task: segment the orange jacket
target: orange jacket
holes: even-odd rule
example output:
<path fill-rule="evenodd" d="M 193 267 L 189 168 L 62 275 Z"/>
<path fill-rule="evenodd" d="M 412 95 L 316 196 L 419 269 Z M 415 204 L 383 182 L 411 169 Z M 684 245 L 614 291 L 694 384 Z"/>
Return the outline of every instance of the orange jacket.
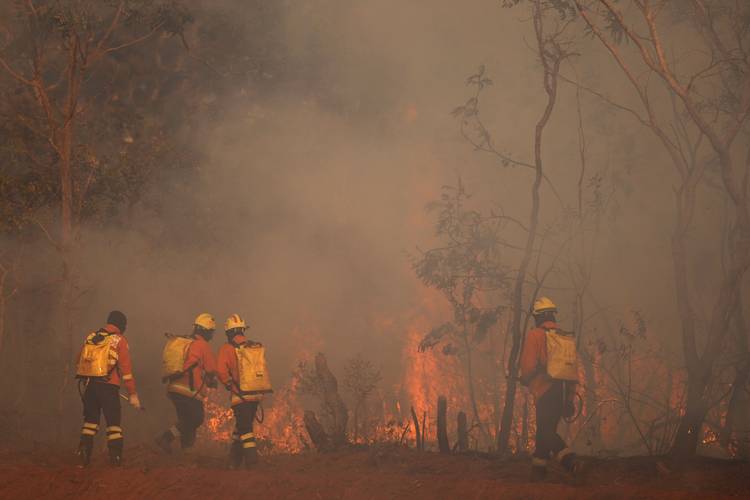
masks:
<path fill-rule="evenodd" d="M 132 367 L 128 342 L 117 326 L 108 323 L 103 329 L 109 333 L 109 342 L 111 347 L 114 351 L 117 361 L 114 369 L 111 370 L 108 376 L 104 378 L 103 382 L 120 387 L 121 385 L 125 386 L 129 394 L 136 394 L 136 387 L 132 372 Z"/>
<path fill-rule="evenodd" d="M 559 329 L 559 325 L 551 320 L 542 324 L 542 326 L 533 329 L 528 332 L 523 347 L 520 359 L 520 372 L 521 380 L 528 383 L 528 387 L 537 400 L 552 386 L 552 380 L 547 373 L 547 358 L 546 335 L 545 329 Z M 575 383 L 566 383 L 567 390 L 566 397 L 571 401 L 575 393 Z"/>
<path fill-rule="evenodd" d="M 258 401 L 262 399 L 262 395 L 244 395 L 240 396 L 239 385 L 239 371 L 236 350 L 236 346 L 248 341 L 243 335 L 236 335 L 231 342 L 228 342 L 219 349 L 217 373 L 219 380 L 231 393 L 231 405 L 234 406 L 243 402 L 250 401 Z"/>
<path fill-rule="evenodd" d="M 216 361 L 208 343 L 202 336 L 196 335 L 194 340 L 189 346 L 183 368 L 185 372 L 178 378 L 170 382 L 167 388 L 167 391 L 190 397 L 194 397 L 199 394 L 206 395 L 206 388 L 205 379 L 207 375 L 212 375 L 216 373 Z"/>

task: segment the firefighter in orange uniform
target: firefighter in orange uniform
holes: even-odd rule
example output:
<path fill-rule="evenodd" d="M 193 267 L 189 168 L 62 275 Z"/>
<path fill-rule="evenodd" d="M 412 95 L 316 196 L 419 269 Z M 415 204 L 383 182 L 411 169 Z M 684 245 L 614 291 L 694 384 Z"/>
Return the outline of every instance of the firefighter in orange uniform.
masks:
<path fill-rule="evenodd" d="M 232 409 L 235 417 L 236 425 L 230 450 L 230 468 L 237 468 L 241 466 L 244 460 L 245 467 L 250 467 L 258 461 L 256 442 L 253 426 L 258 406 L 262 396 L 258 394 L 247 395 L 242 393 L 239 386 L 240 377 L 236 349 L 245 344 L 255 345 L 259 344 L 245 338 L 244 333 L 247 327 L 245 321 L 237 314 L 233 314 L 226 320 L 225 327 L 227 342 L 219 349 L 217 374 L 220 382 L 230 391 Z"/>
<path fill-rule="evenodd" d="M 204 420 L 204 405 L 203 400 L 208 388 L 216 388 L 216 361 L 209 345 L 215 330 L 215 321 L 212 315 L 203 313 L 195 318 L 192 336 L 194 340 L 188 347 L 182 371 L 177 376 L 171 377 L 167 389 L 168 396 L 174 405 L 177 416 L 177 423 L 167 430 L 156 439 L 157 444 L 164 452 L 171 453 L 171 444 L 175 439 L 179 438 L 182 450 L 188 449 L 193 446 L 195 442 L 197 429 L 201 426 Z"/>
<path fill-rule="evenodd" d="M 127 319 L 124 313 L 116 310 L 109 313 L 106 326 L 89 334 L 79 356 L 77 375 L 79 379 L 79 387 L 86 385 L 82 396 L 84 421 L 81 433 L 78 454 L 84 466 L 89 464 L 93 448 L 94 438 L 99 428 L 100 414 L 103 413 L 107 424 L 106 431 L 110 464 L 117 466 L 121 465 L 123 448 L 123 432 L 121 426 L 120 385 L 124 385 L 129 394 L 129 403 L 137 409 L 141 408 L 133 376 L 128 342 L 124 336 L 127 323 Z M 90 370 L 98 361 L 103 368 L 100 372 Z M 101 346 L 101 359 L 97 361 L 95 351 L 97 346 Z"/>
<path fill-rule="evenodd" d="M 555 316 L 557 309 L 554 303 L 545 296 L 535 301 L 532 312 L 536 327 L 527 333 L 520 360 L 521 382 L 527 386 L 535 398 L 536 414 L 536 446 L 532 458 L 532 480 L 542 480 L 546 476 L 548 460 L 554 457 L 569 473 L 574 473 L 577 466 L 575 456 L 557 432 L 558 425 L 562 417 L 571 418 L 574 413 L 575 382 L 552 379 L 547 372 L 547 356 L 546 331 L 559 329 Z"/>

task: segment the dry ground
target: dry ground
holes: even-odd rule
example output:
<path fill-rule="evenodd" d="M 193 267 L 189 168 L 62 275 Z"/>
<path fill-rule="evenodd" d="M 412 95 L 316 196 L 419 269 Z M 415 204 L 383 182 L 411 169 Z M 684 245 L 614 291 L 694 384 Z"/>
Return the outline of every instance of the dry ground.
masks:
<path fill-rule="evenodd" d="M 126 463 L 121 469 L 111 468 L 105 463 L 105 452 L 100 450 L 88 470 L 78 467 L 72 453 L 53 452 L 40 448 L 34 451 L 18 452 L 7 450 L 0 452 L 0 499 L 46 498 L 109 499 L 186 498 L 302 498 L 306 499 L 329 498 L 550 498 L 561 499 L 614 498 L 750 498 L 750 463 L 703 459 L 682 463 L 671 462 L 665 459 L 637 458 L 602 460 L 588 460 L 579 478 L 574 481 L 554 474 L 544 483 L 528 483 L 528 461 L 510 461 L 478 456 L 444 456 L 391 447 L 362 449 L 321 455 L 311 453 L 263 458 L 260 464 L 251 471 L 230 471 L 225 469 L 223 457 L 214 450 L 198 450 L 189 455 L 162 456 L 147 446 L 127 448 Z"/>

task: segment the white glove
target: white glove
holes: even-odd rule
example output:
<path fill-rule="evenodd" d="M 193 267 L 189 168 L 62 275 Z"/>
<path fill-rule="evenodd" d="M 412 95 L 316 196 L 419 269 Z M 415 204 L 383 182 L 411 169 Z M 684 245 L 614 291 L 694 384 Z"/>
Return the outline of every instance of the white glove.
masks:
<path fill-rule="evenodd" d="M 131 394 L 129 397 L 129 403 L 136 409 L 141 409 L 142 407 L 139 398 L 137 394 Z"/>

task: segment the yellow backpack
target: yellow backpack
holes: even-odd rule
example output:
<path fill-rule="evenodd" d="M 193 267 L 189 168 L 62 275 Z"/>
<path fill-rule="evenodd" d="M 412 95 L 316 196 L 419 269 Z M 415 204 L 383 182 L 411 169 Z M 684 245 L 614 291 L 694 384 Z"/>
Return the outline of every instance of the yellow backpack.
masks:
<path fill-rule="evenodd" d="M 109 332 L 103 331 L 90 333 L 87 337 L 79 356 L 76 368 L 76 375 L 79 377 L 106 377 L 117 363 L 116 353 L 111 349 Z"/>
<path fill-rule="evenodd" d="M 239 379 L 239 388 L 242 393 L 249 394 L 261 394 L 273 392 L 265 358 L 265 349 L 261 344 L 249 342 L 247 342 L 235 348 L 238 362 Z"/>
<path fill-rule="evenodd" d="M 574 333 L 553 329 L 546 329 L 547 371 L 548 375 L 554 379 L 573 381 L 577 381 L 578 377 L 577 354 Z"/>
<path fill-rule="evenodd" d="M 184 363 L 186 359 L 188 349 L 194 340 L 193 338 L 175 335 L 169 333 L 165 333 L 167 341 L 162 354 L 162 381 L 165 382 L 170 379 L 183 374 Z"/>

